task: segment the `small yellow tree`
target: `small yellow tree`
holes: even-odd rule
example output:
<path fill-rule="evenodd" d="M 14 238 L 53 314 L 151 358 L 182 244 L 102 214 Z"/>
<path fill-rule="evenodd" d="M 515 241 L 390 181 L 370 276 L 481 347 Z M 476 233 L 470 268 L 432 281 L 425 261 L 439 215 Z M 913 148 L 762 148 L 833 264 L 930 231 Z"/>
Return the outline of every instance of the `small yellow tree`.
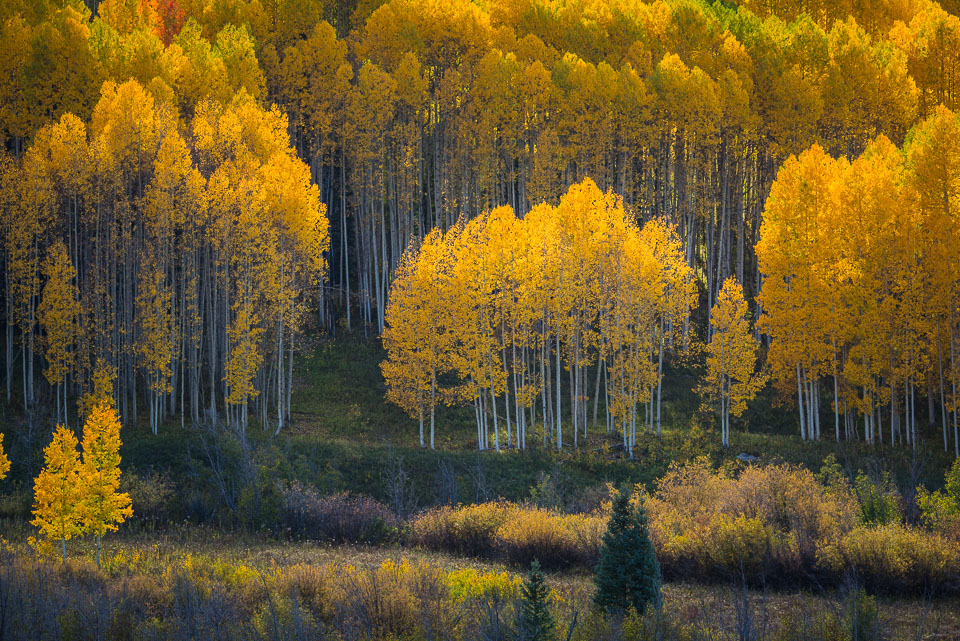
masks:
<path fill-rule="evenodd" d="M 62 556 L 65 561 L 66 554 L 66 541 L 81 533 L 81 526 L 79 508 L 83 490 L 80 480 L 80 459 L 77 450 L 78 442 L 73 432 L 62 425 L 58 425 L 53 435 L 52 441 L 44 450 L 45 466 L 34 482 L 34 500 L 32 525 L 38 527 L 41 535 L 46 539 L 60 538 L 62 546 Z"/>
<path fill-rule="evenodd" d="M 97 404 L 90 413 L 84 425 L 82 442 L 83 456 L 81 471 L 82 499 L 79 504 L 83 532 L 96 535 L 97 541 L 97 563 L 99 568 L 101 555 L 101 540 L 104 533 L 117 530 L 117 525 L 133 514 L 130 495 L 118 491 L 120 478 L 120 422 L 113 407 L 108 404 Z"/>
<path fill-rule="evenodd" d="M 0 432 L 0 480 L 4 479 L 9 471 L 11 465 L 9 460 L 4 451 L 2 443 L 4 435 Z"/>
<path fill-rule="evenodd" d="M 739 417 L 746 408 L 746 403 L 754 398 L 757 392 L 765 383 L 765 376 L 756 373 L 757 351 L 758 345 L 751 332 L 747 314 L 747 306 L 740 283 L 732 276 L 725 281 L 711 314 L 711 325 L 713 329 L 713 337 L 707 347 L 707 374 L 699 390 L 705 401 L 717 408 L 721 417 L 721 433 L 723 447 L 729 447 L 729 416 Z"/>

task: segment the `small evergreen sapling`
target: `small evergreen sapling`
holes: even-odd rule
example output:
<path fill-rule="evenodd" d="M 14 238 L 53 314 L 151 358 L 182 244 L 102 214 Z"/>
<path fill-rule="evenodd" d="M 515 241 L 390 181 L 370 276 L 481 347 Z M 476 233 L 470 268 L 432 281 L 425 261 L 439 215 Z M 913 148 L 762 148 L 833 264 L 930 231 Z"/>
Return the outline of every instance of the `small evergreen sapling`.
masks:
<path fill-rule="evenodd" d="M 546 584 L 538 562 L 533 561 L 521 589 L 519 609 L 517 623 L 517 636 L 519 641 L 549 641 L 555 638 L 555 624 L 549 609 L 548 601 L 550 594 L 550 589 Z"/>
<path fill-rule="evenodd" d="M 620 491 L 615 500 L 607 531 L 603 538 L 600 558 L 595 577 L 596 591 L 594 597 L 594 604 L 605 613 L 622 616 L 631 608 L 641 615 L 649 604 L 658 609 L 660 603 L 660 591 L 661 587 L 660 568 L 649 534 L 645 511 L 642 506 L 635 511 L 630 503 L 629 491 Z"/>

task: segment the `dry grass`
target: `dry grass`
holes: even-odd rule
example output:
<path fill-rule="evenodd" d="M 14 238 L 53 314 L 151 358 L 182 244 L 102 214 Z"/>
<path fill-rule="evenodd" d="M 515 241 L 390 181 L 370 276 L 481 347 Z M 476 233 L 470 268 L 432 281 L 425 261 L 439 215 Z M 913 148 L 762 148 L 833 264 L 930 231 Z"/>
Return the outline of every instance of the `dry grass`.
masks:
<path fill-rule="evenodd" d="M 509 577 L 518 575 L 504 564 L 440 552 L 406 548 L 285 542 L 191 527 L 185 527 L 164 534 L 111 536 L 105 542 L 105 566 L 107 574 L 131 583 L 144 582 L 142 575 L 150 575 L 159 568 L 182 565 L 185 560 L 227 579 L 239 581 L 222 568 L 245 567 L 263 573 L 289 572 L 290 576 L 306 567 L 352 567 L 362 570 L 375 570 L 390 562 L 433 567 L 443 572 L 473 571 L 484 575 L 506 573 Z M 768 591 L 751 589 L 745 593 L 733 583 L 708 585 L 685 582 L 667 582 L 663 589 L 665 612 L 692 625 L 708 626 L 718 634 L 715 638 L 732 638 L 746 611 L 750 611 L 756 630 L 764 630 L 765 637 L 776 639 L 778 633 L 798 629 L 826 613 L 839 612 L 841 606 L 835 591 Z M 924 600 L 918 597 L 877 597 L 886 640 L 922 639 L 942 641 L 960 639 L 960 598 Z M 568 619 L 574 609 L 579 609 L 582 622 L 593 590 L 592 574 L 582 569 L 548 573 L 548 582 L 557 594 L 554 603 L 558 618 Z M 94 555 L 90 542 L 71 542 L 69 553 L 86 567 Z M 13 544 L 18 553 L 26 553 L 25 545 L 20 541 Z M 922 638 L 916 635 L 922 624 Z M 141 590 L 150 593 L 150 584 Z"/>

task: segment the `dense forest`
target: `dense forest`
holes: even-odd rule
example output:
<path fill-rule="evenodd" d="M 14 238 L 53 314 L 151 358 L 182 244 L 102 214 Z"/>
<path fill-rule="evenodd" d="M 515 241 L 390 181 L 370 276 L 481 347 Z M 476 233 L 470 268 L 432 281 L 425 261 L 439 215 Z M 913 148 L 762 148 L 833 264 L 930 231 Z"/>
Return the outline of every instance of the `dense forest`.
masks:
<path fill-rule="evenodd" d="M 960 637 L 960 1 L 909 0 L 0 0 L 0 639 L 157 639 L 610 641 L 616 640 L 879 641 Z"/>
<path fill-rule="evenodd" d="M 640 403 L 652 428 L 664 348 L 713 339 L 712 311 L 729 276 L 741 283 L 772 377 L 786 403 L 797 403 L 802 437 L 818 439 L 829 414 L 835 437 L 916 444 L 919 415 L 941 428 L 944 448 L 957 449 L 958 231 L 957 86 L 960 69 L 960 25 L 955 6 L 922 0 L 867 3 L 453 1 L 404 0 L 326 4 L 316 0 L 141 0 L 8 2 L 2 5 L 0 124 L 6 152 L 0 165 L 6 398 L 31 413 L 43 403 L 65 420 L 76 399 L 115 379 L 117 408 L 128 423 L 146 414 L 153 430 L 170 418 L 246 425 L 249 416 L 277 431 L 288 421 L 296 350 L 304 331 L 399 332 L 389 321 L 396 273 L 408 272 L 431 233 L 470 235 L 467 223 L 503 204 L 519 222 L 557 205 L 569 186 L 588 179 L 602 192 L 617 194 L 623 224 L 645 230 L 658 224 L 694 289 L 677 309 L 640 320 L 650 334 L 626 347 L 601 326 L 615 316 L 594 292 L 611 286 L 595 269 L 568 279 L 582 306 L 515 334 L 486 324 L 498 364 L 455 367 L 471 390 L 451 394 L 474 404 L 481 441 L 498 401 L 522 430 L 537 400 L 561 447 L 560 412 L 569 413 L 573 438 L 595 418 L 602 399 L 608 425 L 636 422 Z M 410 371 L 393 393 L 414 416 L 448 398 Z M 589 269 L 591 247 L 548 238 L 560 261 Z M 502 295 L 484 313 L 516 320 Z M 570 380 L 569 400 L 560 401 L 560 371 Z M 629 374 L 615 355 L 631 351 Z M 516 273 L 497 275 L 517 287 Z M 536 349 L 543 372 L 532 372 Z"/>

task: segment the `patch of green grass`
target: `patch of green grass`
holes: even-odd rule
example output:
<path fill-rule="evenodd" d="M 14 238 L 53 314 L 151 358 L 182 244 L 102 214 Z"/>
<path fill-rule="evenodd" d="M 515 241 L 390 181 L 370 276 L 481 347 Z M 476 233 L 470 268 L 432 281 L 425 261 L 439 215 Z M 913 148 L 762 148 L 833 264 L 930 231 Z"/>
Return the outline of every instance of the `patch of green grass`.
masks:
<path fill-rule="evenodd" d="M 296 430 L 332 439 L 338 439 L 368 443 L 389 442 L 398 446 L 414 446 L 419 444 L 418 424 L 396 406 L 385 401 L 386 387 L 379 365 L 387 357 L 378 339 L 365 339 L 358 336 L 348 335 L 332 341 L 320 341 L 313 351 L 297 361 L 292 411 Z M 462 446 L 474 433 L 472 409 L 442 406 L 437 408 L 438 447 L 445 449 Z"/>

